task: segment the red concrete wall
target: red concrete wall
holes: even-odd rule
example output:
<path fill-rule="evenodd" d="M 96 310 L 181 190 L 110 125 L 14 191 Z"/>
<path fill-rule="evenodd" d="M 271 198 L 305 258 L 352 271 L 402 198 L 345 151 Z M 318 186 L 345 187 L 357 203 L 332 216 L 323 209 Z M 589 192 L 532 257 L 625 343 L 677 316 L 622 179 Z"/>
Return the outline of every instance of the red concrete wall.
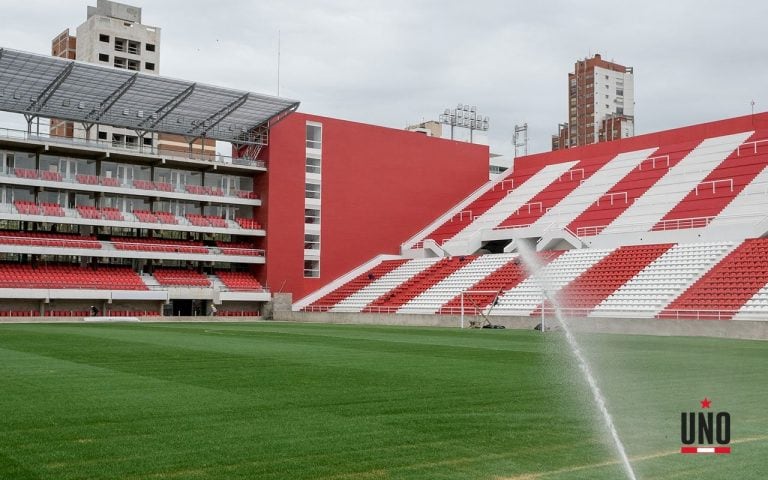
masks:
<path fill-rule="evenodd" d="M 266 226 L 266 264 L 260 268 L 262 282 L 266 282 L 272 291 L 292 292 L 294 299 L 299 299 L 380 253 L 398 254 L 401 243 L 441 215 L 488 180 L 488 147 L 427 137 L 422 134 L 299 113 L 294 113 L 270 131 L 270 147 L 264 152 L 269 172 L 255 183 L 262 195 L 263 204 L 255 217 Z M 320 279 L 305 279 L 303 275 L 305 152 L 305 128 L 307 120 L 322 123 L 321 249 Z"/>

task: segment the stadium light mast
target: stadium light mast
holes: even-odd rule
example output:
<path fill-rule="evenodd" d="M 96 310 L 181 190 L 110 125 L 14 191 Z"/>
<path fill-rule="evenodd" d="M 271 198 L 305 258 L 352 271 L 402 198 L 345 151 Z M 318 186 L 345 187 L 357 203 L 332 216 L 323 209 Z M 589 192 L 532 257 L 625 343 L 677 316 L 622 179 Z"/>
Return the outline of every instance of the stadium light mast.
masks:
<path fill-rule="evenodd" d="M 473 144 L 473 131 L 488 131 L 489 127 L 489 117 L 480 115 L 477 111 L 477 106 L 466 104 L 460 104 L 454 109 L 446 108 L 443 114 L 439 115 L 439 123 L 451 126 L 451 132 L 450 139 L 455 140 L 454 129 L 456 127 L 469 129 L 470 135 L 469 141 Z"/>
<path fill-rule="evenodd" d="M 513 142 L 514 147 L 515 151 L 515 159 L 519 156 L 520 151 L 522 150 L 524 156 L 528 156 L 528 127 L 527 123 L 520 125 L 515 125 L 514 129 Z"/>

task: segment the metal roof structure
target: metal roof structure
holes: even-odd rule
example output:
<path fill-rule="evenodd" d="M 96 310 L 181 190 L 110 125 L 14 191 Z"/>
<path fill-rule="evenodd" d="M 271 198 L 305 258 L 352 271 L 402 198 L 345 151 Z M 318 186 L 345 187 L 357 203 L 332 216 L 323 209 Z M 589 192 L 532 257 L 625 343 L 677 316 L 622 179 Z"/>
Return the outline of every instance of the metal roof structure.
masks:
<path fill-rule="evenodd" d="M 29 125 L 36 118 L 52 118 L 80 123 L 89 131 L 91 126 L 98 124 L 134 130 L 141 136 L 149 132 L 182 135 L 191 141 L 199 137 L 230 142 L 237 145 L 266 145 L 269 127 L 297 109 L 298 101 L 119 69 L 59 58 L 0 48 L 0 110 L 24 114 Z"/>

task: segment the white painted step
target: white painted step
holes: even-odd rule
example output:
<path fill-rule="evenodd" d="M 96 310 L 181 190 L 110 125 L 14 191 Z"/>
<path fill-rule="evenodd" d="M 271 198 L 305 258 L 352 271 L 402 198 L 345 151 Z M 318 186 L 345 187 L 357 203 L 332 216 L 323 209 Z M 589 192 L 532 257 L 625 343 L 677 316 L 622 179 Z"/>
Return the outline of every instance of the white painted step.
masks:
<path fill-rule="evenodd" d="M 571 161 L 544 167 L 518 187 L 508 192 L 508 194 L 453 237 L 450 241 L 445 244 L 447 249 L 452 242 L 466 240 L 476 232 L 485 229 L 494 229 L 516 211 L 522 207 L 564 173 L 578 163 L 578 161 Z"/>
<path fill-rule="evenodd" d="M 637 151 L 621 153 L 605 164 L 535 222 L 533 227 L 545 227 L 553 223 L 561 227 L 568 225 L 585 210 L 602 197 L 628 174 L 658 149 L 656 147 Z"/>
<path fill-rule="evenodd" d="M 376 279 L 372 282 L 353 294 L 337 303 L 330 311 L 335 312 L 360 312 L 370 303 L 434 264 L 442 258 L 432 257 L 434 258 L 418 259 L 410 260 L 384 275 Z"/>
<path fill-rule="evenodd" d="M 680 202 L 705 178 L 716 168 L 740 145 L 754 133 L 750 131 L 741 133 L 706 139 L 675 165 L 658 181 L 600 233 L 604 234 L 619 233 L 623 231 L 636 231 L 640 224 L 645 230 L 649 230 Z"/>
<path fill-rule="evenodd" d="M 615 249 L 577 249 L 567 251 L 541 269 L 540 274 L 528 277 L 519 284 L 499 297 L 498 304 L 491 309 L 491 313 L 495 315 L 519 315 L 526 316 L 532 314 L 535 310 L 545 299 L 543 291 L 545 289 L 554 294 L 571 282 L 595 264 L 611 253 Z"/>
<path fill-rule="evenodd" d="M 495 254 L 479 256 L 465 266 L 458 270 L 409 301 L 400 308 L 397 313 L 435 314 L 445 304 L 461 293 L 488 276 L 515 258 L 518 254 Z"/>

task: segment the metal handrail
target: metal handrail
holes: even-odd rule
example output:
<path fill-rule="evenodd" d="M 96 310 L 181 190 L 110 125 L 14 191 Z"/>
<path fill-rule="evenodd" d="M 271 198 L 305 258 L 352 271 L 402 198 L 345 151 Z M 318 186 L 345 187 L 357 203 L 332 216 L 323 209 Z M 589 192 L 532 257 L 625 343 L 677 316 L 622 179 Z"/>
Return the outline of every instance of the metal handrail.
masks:
<path fill-rule="evenodd" d="M 266 161 L 247 157 L 234 157 L 218 154 L 205 154 L 192 152 L 185 155 L 179 155 L 177 151 L 171 154 L 154 146 L 117 144 L 110 141 L 57 136 L 44 133 L 30 133 L 26 131 L 6 128 L 0 128 L 0 138 L 16 139 L 32 141 L 49 142 L 70 145 L 78 145 L 112 151 L 136 153 L 162 157 L 166 159 L 181 160 L 196 160 L 214 163 L 250 166 L 266 168 Z"/>
<path fill-rule="evenodd" d="M 173 190 L 165 190 L 161 188 L 157 188 L 151 189 L 124 182 L 114 177 L 100 176 L 88 174 L 78 174 L 66 176 L 58 172 L 52 172 L 48 170 L 21 168 L 8 168 L 8 171 L 0 171 L 0 176 L 5 176 L 11 178 L 18 178 L 30 180 L 38 180 L 44 182 L 49 182 L 64 183 L 76 185 L 97 185 L 115 188 L 130 190 L 130 193 L 135 194 L 137 189 L 155 193 L 161 195 L 165 192 L 180 193 L 190 195 L 199 195 L 207 197 L 220 198 L 230 198 L 259 199 L 252 196 L 257 192 L 242 190 L 232 190 L 228 193 L 222 191 L 222 195 L 211 193 L 202 193 L 190 192 L 186 187 L 180 188 L 167 182 L 136 179 L 134 181 L 142 182 L 143 181 L 150 182 L 154 185 L 163 184 L 167 184 L 171 186 Z M 95 182 L 81 182 L 77 177 L 95 178 Z M 34 176 L 24 176 L 25 172 L 34 172 Z M 58 178 L 43 178 L 51 174 L 55 174 Z M 18 176 L 17 170 L 23 174 Z M 200 186 L 202 189 L 206 186 Z"/>

